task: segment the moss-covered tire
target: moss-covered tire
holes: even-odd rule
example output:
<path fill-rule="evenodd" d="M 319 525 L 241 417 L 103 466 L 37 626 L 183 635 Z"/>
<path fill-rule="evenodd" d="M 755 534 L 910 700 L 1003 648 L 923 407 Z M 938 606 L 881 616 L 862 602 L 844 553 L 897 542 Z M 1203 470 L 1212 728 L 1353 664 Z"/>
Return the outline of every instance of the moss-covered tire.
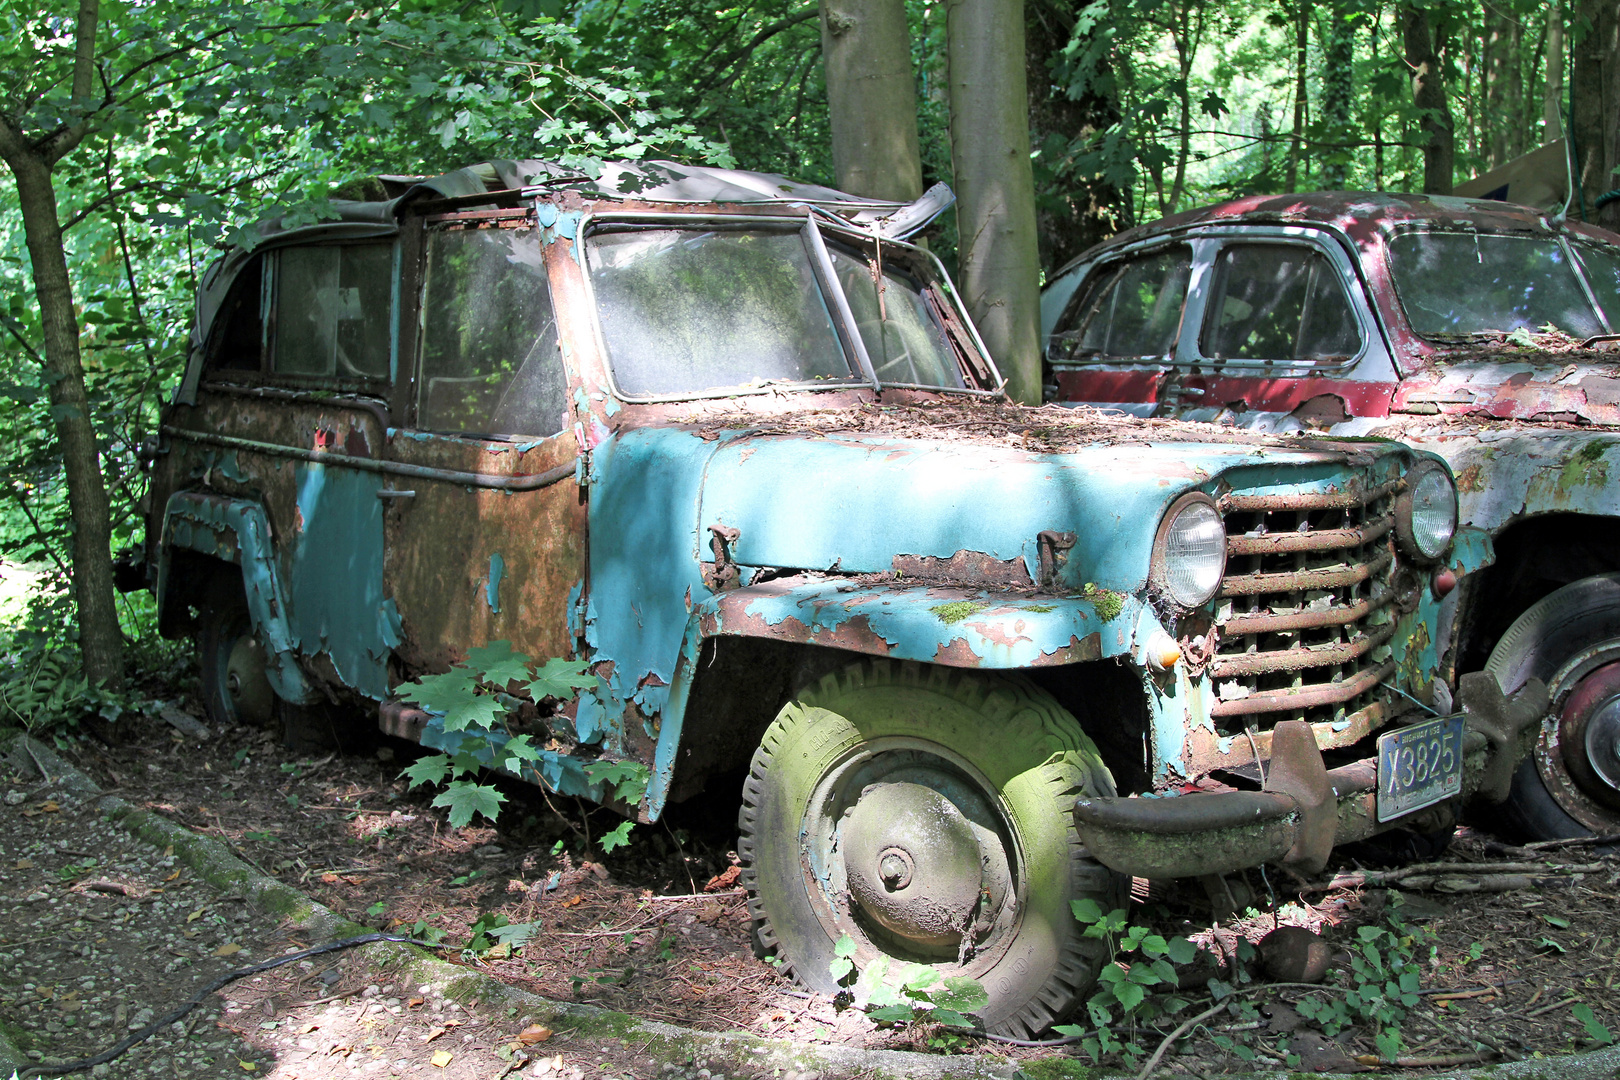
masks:
<path fill-rule="evenodd" d="M 1113 781 L 1090 739 L 1052 697 L 1021 678 L 878 660 L 833 673 L 780 710 L 755 753 L 741 802 L 739 851 L 759 944 L 804 986 L 828 994 L 840 988 L 831 974 L 835 945 L 846 934 L 855 941 L 858 968 L 883 956 L 932 965 L 944 976 L 965 975 L 983 983 L 990 1002 L 976 1014 L 989 1031 L 1019 1037 L 1034 1035 L 1068 1014 L 1091 988 L 1107 954 L 1103 942 L 1083 937 L 1070 901 L 1092 897 L 1107 911 L 1126 902 L 1126 880 L 1088 857 L 1075 828 L 1071 807 L 1080 794 L 1112 794 Z"/>

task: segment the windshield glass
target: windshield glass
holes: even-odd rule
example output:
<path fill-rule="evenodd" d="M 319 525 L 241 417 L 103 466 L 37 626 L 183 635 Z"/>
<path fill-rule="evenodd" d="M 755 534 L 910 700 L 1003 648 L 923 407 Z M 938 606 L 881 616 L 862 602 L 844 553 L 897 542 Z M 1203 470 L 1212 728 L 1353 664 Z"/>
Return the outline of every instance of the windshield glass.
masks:
<path fill-rule="evenodd" d="M 922 286 L 908 275 L 885 264 L 880 288 L 875 278 L 874 261 L 833 247 L 831 252 L 839 283 L 845 294 L 878 380 L 883 383 L 959 388 L 962 384 L 954 355 Z"/>
<path fill-rule="evenodd" d="M 1610 332 L 1614 332 L 1616 327 L 1620 327 L 1620 249 L 1588 243 L 1574 243 L 1572 245 L 1594 295 L 1608 320 Z"/>
<path fill-rule="evenodd" d="M 1606 332 L 1586 297 L 1575 270 L 1558 239 L 1467 233 L 1413 231 L 1399 234 L 1389 242 L 1389 262 L 1400 299 L 1413 330 L 1422 336 L 1440 338 L 1509 332 L 1522 328 L 1537 331 L 1549 326 L 1580 339 Z"/>
<path fill-rule="evenodd" d="M 703 229 L 628 229 L 593 233 L 587 242 L 588 264 L 604 336 L 618 387 L 630 396 L 678 395 L 764 382 L 850 381 L 854 378 L 800 232 L 750 232 Z"/>
<path fill-rule="evenodd" d="M 1095 271 L 1057 323 L 1052 340 L 1052 360 L 1070 360 L 1167 359 L 1173 353 L 1179 332 L 1191 265 L 1190 248 L 1181 245 L 1110 263 Z"/>

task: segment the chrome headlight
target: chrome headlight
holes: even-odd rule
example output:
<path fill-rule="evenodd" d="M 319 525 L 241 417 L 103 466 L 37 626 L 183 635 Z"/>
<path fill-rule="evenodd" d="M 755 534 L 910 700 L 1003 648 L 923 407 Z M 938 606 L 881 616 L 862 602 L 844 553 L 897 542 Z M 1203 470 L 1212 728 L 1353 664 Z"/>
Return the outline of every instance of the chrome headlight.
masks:
<path fill-rule="evenodd" d="M 1395 527 L 1400 545 L 1407 554 L 1422 561 L 1434 561 L 1444 554 L 1455 532 L 1458 515 L 1456 487 L 1447 469 L 1439 463 L 1426 461 L 1417 464 L 1407 475 L 1407 489 L 1397 498 Z"/>
<path fill-rule="evenodd" d="M 1185 608 L 1198 607 L 1214 597 L 1223 580 L 1226 557 L 1226 531 L 1219 512 L 1213 501 L 1201 493 L 1189 493 L 1173 504 L 1161 523 L 1154 550 L 1154 579 L 1170 600 Z"/>

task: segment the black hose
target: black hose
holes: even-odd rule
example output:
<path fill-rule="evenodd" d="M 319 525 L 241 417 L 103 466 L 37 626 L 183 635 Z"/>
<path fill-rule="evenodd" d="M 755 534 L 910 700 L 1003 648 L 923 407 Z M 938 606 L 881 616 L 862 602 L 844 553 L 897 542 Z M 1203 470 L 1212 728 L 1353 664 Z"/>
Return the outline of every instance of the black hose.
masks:
<path fill-rule="evenodd" d="M 114 1060 L 161 1029 L 177 1021 L 194 1009 L 216 991 L 238 979 L 310 957 L 379 941 L 405 943 L 435 949 L 443 946 L 405 936 L 382 933 L 371 933 L 326 943 L 230 972 L 214 980 L 183 1005 L 128 1036 L 106 1051 L 93 1057 L 60 1065 L 35 1067 L 21 1072 L 21 1077 L 59 1076 L 86 1070 Z"/>

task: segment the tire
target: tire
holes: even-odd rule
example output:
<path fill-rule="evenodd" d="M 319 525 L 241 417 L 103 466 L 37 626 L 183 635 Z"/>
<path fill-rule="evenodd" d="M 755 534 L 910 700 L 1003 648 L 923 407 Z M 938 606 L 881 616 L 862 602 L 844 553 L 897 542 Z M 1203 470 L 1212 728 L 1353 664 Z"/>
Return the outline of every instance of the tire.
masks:
<path fill-rule="evenodd" d="M 276 731 L 286 748 L 300 752 L 330 749 L 337 745 L 334 707 L 325 702 L 296 706 L 277 697 L 266 676 L 266 654 L 254 631 L 240 582 L 223 574 L 219 583 L 210 590 L 199 611 L 197 642 L 201 694 L 209 723 L 227 728 L 240 725 Z"/>
<path fill-rule="evenodd" d="M 1534 840 L 1567 838 L 1620 831 L 1620 717 L 1620 574 L 1605 574 L 1577 580 L 1545 596 L 1519 616 L 1495 646 L 1485 667 L 1510 694 L 1535 677 L 1547 683 L 1554 715 L 1543 726 L 1534 751 L 1516 768 L 1510 797 L 1501 810 L 1501 824 L 1517 837 Z"/>
<path fill-rule="evenodd" d="M 210 724 L 229 727 L 240 725 L 269 728 L 275 720 L 276 698 L 266 676 L 265 652 L 255 636 L 240 582 L 226 581 L 211 589 L 200 607 L 196 639 L 203 705 Z"/>
<path fill-rule="evenodd" d="M 1091 988 L 1108 954 L 1103 940 L 1083 937 L 1070 902 L 1091 897 L 1107 911 L 1127 905 L 1127 880 L 1088 857 L 1075 828 L 1072 807 L 1080 794 L 1113 794 L 1113 779 L 1078 724 L 1048 693 L 1019 678 L 876 660 L 832 673 L 781 710 L 757 748 L 742 797 L 739 850 L 759 947 L 802 985 L 827 994 L 841 989 L 830 973 L 836 943 L 847 933 L 857 945 L 854 961 L 861 970 L 880 957 L 928 964 L 945 976 L 964 975 L 982 982 L 990 1002 L 976 1014 L 989 1032 L 1031 1037 L 1067 1015 Z"/>

